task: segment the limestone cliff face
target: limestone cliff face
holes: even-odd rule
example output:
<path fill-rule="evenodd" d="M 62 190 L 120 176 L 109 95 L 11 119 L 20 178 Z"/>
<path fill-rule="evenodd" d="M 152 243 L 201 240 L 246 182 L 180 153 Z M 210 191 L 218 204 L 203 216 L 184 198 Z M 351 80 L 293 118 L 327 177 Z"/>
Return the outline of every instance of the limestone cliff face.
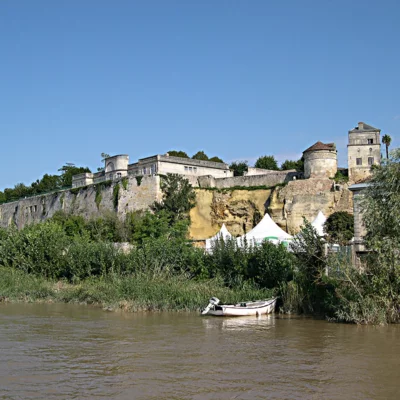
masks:
<path fill-rule="evenodd" d="M 223 191 L 196 189 L 197 205 L 190 213 L 191 219 L 190 237 L 199 240 L 209 238 L 219 231 L 224 222 L 231 235 L 241 235 L 253 228 L 267 211 L 273 220 L 282 228 L 292 234 L 298 233 L 303 222 L 303 216 L 312 221 L 320 210 L 327 216 L 336 211 L 345 211 L 353 213 L 352 195 L 345 184 L 338 189 L 332 180 L 328 179 L 293 180 L 283 187 L 277 187 L 271 190 L 243 190 Z"/>
<path fill-rule="evenodd" d="M 29 224 L 43 221 L 53 216 L 56 212 L 61 210 L 72 215 L 80 215 L 87 219 L 101 216 L 104 212 L 117 211 L 120 217 L 123 219 L 127 212 L 146 209 L 155 201 L 161 199 L 159 180 L 159 176 L 151 176 L 143 178 L 139 185 L 137 180 L 133 177 L 129 177 L 123 181 L 106 183 L 48 194 L 24 199 L 14 202 L 0 205 L 0 226 L 5 227 L 15 225 L 20 229 Z"/>
<path fill-rule="evenodd" d="M 196 198 L 197 202 L 196 207 L 192 209 L 190 215 L 191 219 L 190 236 L 194 239 L 205 239 L 212 236 L 218 232 L 224 222 L 231 234 L 236 235 L 240 235 L 250 230 L 257 224 L 264 214 L 268 199 L 270 198 L 271 190 L 243 190 L 221 191 L 202 189 L 196 189 Z"/>
<path fill-rule="evenodd" d="M 310 222 L 315 218 L 319 211 L 322 211 L 327 217 L 337 211 L 346 211 L 352 214 L 353 208 L 352 193 L 348 190 L 348 186 L 344 185 L 339 187 L 335 186 L 333 181 L 329 179 L 309 179 L 289 182 L 286 186 L 276 188 L 273 192 L 268 205 L 268 212 L 276 223 L 292 235 L 298 232 L 303 222 L 303 216 Z"/>

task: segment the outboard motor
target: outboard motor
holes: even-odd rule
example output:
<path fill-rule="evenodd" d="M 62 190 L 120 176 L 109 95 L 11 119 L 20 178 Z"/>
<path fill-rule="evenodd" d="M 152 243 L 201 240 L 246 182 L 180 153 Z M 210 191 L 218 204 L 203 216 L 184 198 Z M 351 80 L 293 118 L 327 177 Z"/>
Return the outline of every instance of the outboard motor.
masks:
<path fill-rule="evenodd" d="M 218 298 L 214 297 L 212 297 L 209 301 L 209 303 L 205 309 L 202 312 L 203 315 L 208 313 L 209 310 L 214 306 L 219 304 L 220 300 Z"/>

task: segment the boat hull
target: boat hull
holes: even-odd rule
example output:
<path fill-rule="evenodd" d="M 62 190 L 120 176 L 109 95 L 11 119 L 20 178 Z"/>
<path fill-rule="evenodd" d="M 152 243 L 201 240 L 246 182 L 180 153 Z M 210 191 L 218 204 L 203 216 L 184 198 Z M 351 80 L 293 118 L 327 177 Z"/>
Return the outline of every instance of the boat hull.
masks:
<path fill-rule="evenodd" d="M 267 314 L 274 312 L 276 304 L 276 298 L 269 300 L 245 303 L 246 307 L 241 304 L 233 305 L 216 305 L 208 310 L 204 315 L 221 316 L 231 317 L 244 316 L 256 316 L 260 315 Z"/>

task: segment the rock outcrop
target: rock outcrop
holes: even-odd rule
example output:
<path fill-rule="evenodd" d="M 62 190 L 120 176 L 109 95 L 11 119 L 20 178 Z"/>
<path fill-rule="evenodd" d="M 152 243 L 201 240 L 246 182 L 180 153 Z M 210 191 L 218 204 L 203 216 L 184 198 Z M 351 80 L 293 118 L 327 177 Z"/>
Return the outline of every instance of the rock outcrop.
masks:
<path fill-rule="evenodd" d="M 224 222 L 231 235 L 241 235 L 252 229 L 267 211 L 273 220 L 282 228 L 291 234 L 298 233 L 303 222 L 303 216 L 310 221 L 314 219 L 320 210 L 327 216 L 336 211 L 346 211 L 352 214 L 353 206 L 351 193 L 346 185 L 337 186 L 332 180 L 326 178 L 290 181 L 286 186 L 276 188 L 269 190 L 214 190 L 196 189 L 197 205 L 190 213 L 191 219 L 190 235 L 193 239 L 200 240 L 205 239 L 216 234 Z"/>

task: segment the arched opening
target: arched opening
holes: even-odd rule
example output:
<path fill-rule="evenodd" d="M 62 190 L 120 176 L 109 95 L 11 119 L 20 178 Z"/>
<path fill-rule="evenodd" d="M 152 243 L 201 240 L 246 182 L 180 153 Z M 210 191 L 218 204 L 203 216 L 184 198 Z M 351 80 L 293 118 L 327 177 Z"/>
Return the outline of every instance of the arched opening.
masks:
<path fill-rule="evenodd" d="M 113 162 L 108 162 L 110 163 L 107 163 L 105 171 L 107 174 L 107 172 L 111 172 L 115 170 L 115 168 Z"/>

